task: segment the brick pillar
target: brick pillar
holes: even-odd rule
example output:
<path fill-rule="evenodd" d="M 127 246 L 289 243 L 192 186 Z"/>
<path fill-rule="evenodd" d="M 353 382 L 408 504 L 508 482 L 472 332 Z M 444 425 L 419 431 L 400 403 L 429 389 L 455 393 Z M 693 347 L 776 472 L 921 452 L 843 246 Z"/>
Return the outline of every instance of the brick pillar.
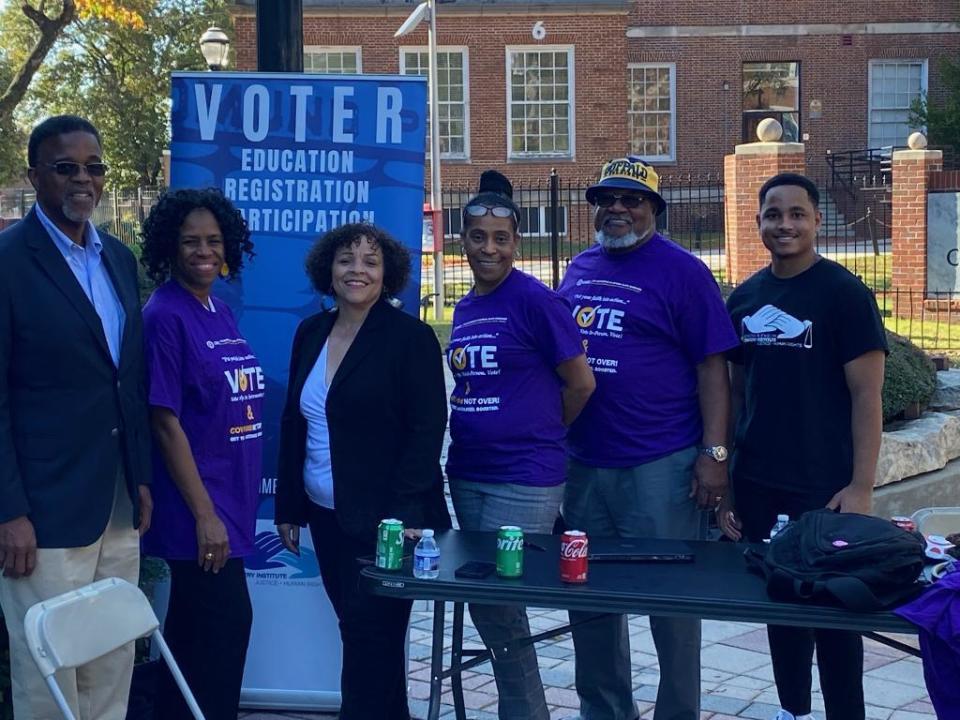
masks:
<path fill-rule="evenodd" d="M 892 153 L 892 286 L 895 293 L 895 311 L 897 315 L 919 317 L 923 310 L 926 288 L 927 264 L 927 195 L 931 173 L 942 169 L 942 151 L 922 149 L 923 143 L 910 143 L 922 147 Z"/>
<path fill-rule="evenodd" d="M 725 184 L 724 188 L 725 214 L 726 282 L 737 285 L 770 262 L 769 253 L 762 243 L 756 222 L 759 189 L 766 180 L 780 172 L 793 172 L 803 174 L 805 170 L 804 144 L 800 143 L 759 142 L 737 145 L 734 153 L 725 157 Z"/>

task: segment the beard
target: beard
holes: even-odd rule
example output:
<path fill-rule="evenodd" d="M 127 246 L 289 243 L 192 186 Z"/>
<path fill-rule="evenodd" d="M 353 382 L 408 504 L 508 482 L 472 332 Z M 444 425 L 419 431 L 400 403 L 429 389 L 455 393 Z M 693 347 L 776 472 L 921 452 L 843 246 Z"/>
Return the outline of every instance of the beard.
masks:
<path fill-rule="evenodd" d="M 79 224 L 87 222 L 92 216 L 93 212 L 93 208 L 87 210 L 85 209 L 81 210 L 74 207 L 66 200 L 61 207 L 64 216 L 71 222 Z"/>
<path fill-rule="evenodd" d="M 640 241 L 640 237 L 632 230 L 628 233 L 618 237 L 609 235 L 604 230 L 598 230 L 595 234 L 596 240 L 604 249 L 613 250 L 618 250 L 632 247 Z"/>

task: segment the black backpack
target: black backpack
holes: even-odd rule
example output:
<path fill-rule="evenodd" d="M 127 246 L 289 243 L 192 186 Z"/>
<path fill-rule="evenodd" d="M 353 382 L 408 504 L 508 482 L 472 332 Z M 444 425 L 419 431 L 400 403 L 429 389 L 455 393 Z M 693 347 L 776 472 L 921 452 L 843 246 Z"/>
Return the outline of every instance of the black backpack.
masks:
<path fill-rule="evenodd" d="M 766 548 L 748 549 L 746 555 L 748 567 L 766 577 L 768 593 L 772 599 L 838 605 L 851 610 L 863 612 L 875 611 L 897 605 L 915 596 L 922 588 L 917 581 L 925 561 L 925 541 L 919 533 L 906 531 L 879 517 L 821 509 L 808 512 L 775 536 Z"/>

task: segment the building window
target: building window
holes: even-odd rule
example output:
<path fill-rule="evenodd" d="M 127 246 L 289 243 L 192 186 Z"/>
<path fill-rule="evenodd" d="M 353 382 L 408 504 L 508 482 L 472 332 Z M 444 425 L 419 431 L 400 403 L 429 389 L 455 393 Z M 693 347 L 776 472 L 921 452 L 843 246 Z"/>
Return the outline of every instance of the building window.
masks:
<path fill-rule="evenodd" d="M 513 159 L 561 157 L 572 158 L 574 154 L 574 60 L 573 49 L 556 47 L 512 48 L 507 47 L 508 137 L 509 157 Z"/>
<path fill-rule="evenodd" d="M 309 46 L 304 49 L 304 71 L 308 73 L 335 74 L 356 74 L 362 72 L 361 61 L 361 47 L 327 47 Z"/>
<path fill-rule="evenodd" d="M 462 215 L 463 211 L 461 207 L 443 207 L 444 226 L 443 229 L 445 239 L 450 240 L 455 239 L 460 237 L 462 229 Z"/>
<path fill-rule="evenodd" d="M 927 60 L 898 60 L 872 60 L 869 64 L 869 98 L 868 143 L 871 148 L 895 146 L 904 146 L 909 135 L 914 129 L 908 123 L 911 104 L 925 95 L 927 88 Z"/>
<path fill-rule="evenodd" d="M 549 207 L 521 207 L 520 212 L 520 218 L 519 233 L 526 237 L 550 236 L 553 228 L 552 220 Z M 558 234 L 564 237 L 567 233 L 567 207 L 560 207 L 558 216 L 559 222 Z"/>
<path fill-rule="evenodd" d="M 753 142 L 757 140 L 756 131 L 757 126 L 763 119 L 770 118 L 776 119 L 783 127 L 783 142 L 800 142 L 800 64 L 796 62 L 752 62 L 743 64 L 743 103 L 742 138 L 744 142 Z"/>
<path fill-rule="evenodd" d="M 631 152 L 652 161 L 675 161 L 675 130 L 676 124 L 675 101 L 675 64 L 647 64 L 628 65 L 628 114 Z"/>
<path fill-rule="evenodd" d="M 467 159 L 469 155 L 469 108 L 468 57 L 466 49 L 438 49 L 438 114 L 440 130 L 439 136 L 441 157 L 445 159 Z M 425 48 L 401 48 L 400 63 L 401 74 L 427 76 L 429 72 L 429 54 Z M 429 149 L 429 125 L 428 127 L 428 151 Z"/>

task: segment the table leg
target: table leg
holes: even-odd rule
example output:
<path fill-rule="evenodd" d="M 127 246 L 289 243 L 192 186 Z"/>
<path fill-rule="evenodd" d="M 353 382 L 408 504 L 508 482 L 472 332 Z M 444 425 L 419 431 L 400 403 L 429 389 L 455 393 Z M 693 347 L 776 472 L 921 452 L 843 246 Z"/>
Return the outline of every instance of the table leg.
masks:
<path fill-rule="evenodd" d="M 454 606 L 453 631 L 451 653 L 451 680 L 456 720 L 466 720 L 465 706 L 463 693 L 461 663 L 463 654 L 462 650 L 463 636 L 464 604 L 458 601 Z"/>
<path fill-rule="evenodd" d="M 442 695 L 443 667 L 443 650 L 445 619 L 445 602 L 440 600 L 434 602 L 434 611 L 432 641 L 431 668 L 430 695 L 427 720 L 439 720 Z"/>

